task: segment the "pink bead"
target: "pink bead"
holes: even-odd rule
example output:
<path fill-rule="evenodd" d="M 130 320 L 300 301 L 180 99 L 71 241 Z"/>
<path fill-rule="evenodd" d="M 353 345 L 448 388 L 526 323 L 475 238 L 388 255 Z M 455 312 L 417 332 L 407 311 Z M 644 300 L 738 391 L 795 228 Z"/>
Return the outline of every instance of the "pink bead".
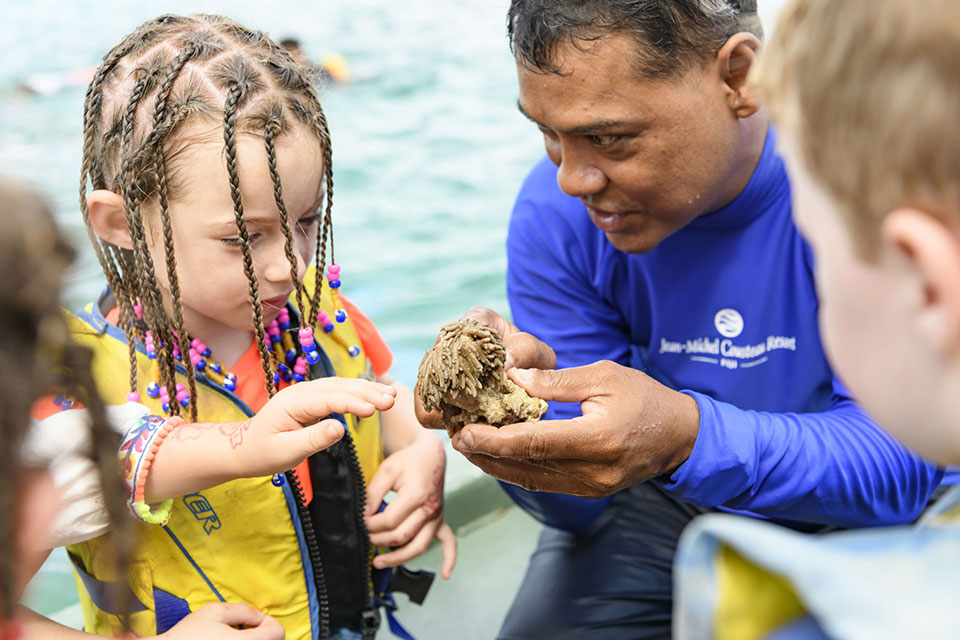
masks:
<path fill-rule="evenodd" d="M 312 329 L 308 328 L 301 328 L 299 331 L 299 341 L 301 345 L 305 347 L 314 344 L 314 338 Z"/>
<path fill-rule="evenodd" d="M 180 390 L 176 395 L 176 400 L 181 402 L 184 398 L 189 397 L 189 393 L 185 390 Z"/>
<path fill-rule="evenodd" d="M 185 386 L 181 383 L 177 383 L 175 387 L 177 392 L 179 392 L 185 390 Z"/>
<path fill-rule="evenodd" d="M 138 303 L 134 304 L 133 306 L 136 316 L 139 320 L 142 320 L 142 304 L 138 302 Z"/>
<path fill-rule="evenodd" d="M 160 393 L 160 397 L 161 401 L 166 402 L 170 401 L 169 400 L 169 394 L 166 390 L 165 387 L 161 387 Z"/>
<path fill-rule="evenodd" d="M 195 367 L 202 359 L 200 355 L 193 352 L 190 357 L 191 365 L 192 363 Z"/>
<path fill-rule="evenodd" d="M 339 264 L 333 263 L 334 264 L 330 264 L 327 268 L 328 272 L 336 273 L 340 273 L 341 268 Z"/>
<path fill-rule="evenodd" d="M 130 402 L 139 402 L 140 400 L 140 394 L 137 392 L 129 392 L 126 397 L 127 401 Z"/>
<path fill-rule="evenodd" d="M 295 373 L 306 374 L 307 369 L 306 364 L 306 360 L 302 357 L 298 357 L 294 365 L 293 369 Z"/>

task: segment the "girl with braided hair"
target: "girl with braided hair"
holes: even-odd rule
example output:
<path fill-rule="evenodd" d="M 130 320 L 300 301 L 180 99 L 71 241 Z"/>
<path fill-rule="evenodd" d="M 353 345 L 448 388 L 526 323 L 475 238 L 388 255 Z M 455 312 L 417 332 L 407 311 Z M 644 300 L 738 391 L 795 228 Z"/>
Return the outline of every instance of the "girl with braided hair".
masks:
<path fill-rule="evenodd" d="M 284 395 L 299 392 L 305 379 L 331 378 L 321 392 L 338 399 L 359 379 L 385 378 L 392 357 L 372 323 L 339 292 L 341 268 L 332 261 L 332 156 L 329 131 L 309 73 L 267 36 L 219 16 L 163 16 L 145 23 L 106 54 L 89 87 L 85 101 L 80 209 L 109 288 L 69 321 L 75 340 L 94 350 L 93 372 L 107 403 L 139 402 L 172 418 L 127 434 L 120 451 L 126 475 L 134 490 L 139 539 L 126 580 L 135 599 L 125 622 L 101 593 L 122 580 L 103 560 L 112 542 L 108 535 L 67 547 L 77 571 L 86 630 L 107 635 L 124 626 L 138 635 L 161 633 L 189 613 L 210 602 L 243 602 L 279 620 L 288 638 L 373 637 L 379 622 L 373 574 L 419 555 L 436 536 L 444 549 L 444 578 L 452 570 L 456 543 L 442 516 L 444 453 L 439 440 L 416 421 L 411 393 L 405 388 L 340 418 L 346 426 L 342 441 L 310 456 L 291 471 L 272 475 L 264 462 L 254 474 L 255 461 L 273 454 L 248 421 L 281 388 L 300 382 Z M 250 465 L 242 470 L 228 462 L 241 450 Z M 383 510 L 382 498 L 393 489 L 396 498 Z M 179 424 L 181 410 L 196 424 Z M 374 546 L 394 549 L 374 557 Z M 193 482 L 198 474 L 219 482 Z"/>

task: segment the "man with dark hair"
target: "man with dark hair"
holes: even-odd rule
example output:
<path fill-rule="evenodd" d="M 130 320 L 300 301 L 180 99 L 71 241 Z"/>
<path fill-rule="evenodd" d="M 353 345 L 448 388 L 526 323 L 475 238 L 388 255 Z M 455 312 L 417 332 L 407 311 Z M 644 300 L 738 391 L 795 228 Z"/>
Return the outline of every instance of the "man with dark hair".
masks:
<path fill-rule="evenodd" d="M 454 446 L 485 471 L 504 480 L 512 497 L 547 524 L 518 595 L 501 631 L 502 638 L 663 638 L 670 634 L 672 560 L 679 533 L 693 516 L 712 507 L 767 518 L 806 530 L 911 522 L 919 514 L 944 474 L 891 439 L 856 405 L 832 373 L 820 343 L 811 253 L 791 221 L 789 187 L 765 113 L 746 78 L 760 50 L 762 33 L 753 0 L 513 0 L 508 19 L 510 41 L 517 60 L 520 111 L 543 132 L 547 156 L 530 172 L 515 203 L 508 239 L 508 294 L 516 328 L 488 309 L 471 312 L 500 329 L 508 348 L 512 379 L 552 404 L 544 422 L 502 426 L 470 425 L 453 437 Z"/>

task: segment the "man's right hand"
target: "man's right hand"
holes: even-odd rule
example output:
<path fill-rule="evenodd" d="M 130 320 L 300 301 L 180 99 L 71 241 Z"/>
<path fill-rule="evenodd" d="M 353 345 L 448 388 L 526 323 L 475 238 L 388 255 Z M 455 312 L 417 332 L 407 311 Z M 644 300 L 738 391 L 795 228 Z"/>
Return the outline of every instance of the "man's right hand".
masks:
<path fill-rule="evenodd" d="M 529 333 L 523 332 L 496 312 L 486 307 L 476 306 L 465 313 L 460 320 L 473 319 L 488 325 L 499 333 L 506 349 L 505 371 L 514 368 L 553 369 L 556 365 L 556 355 L 552 348 Z M 420 401 L 415 387 L 414 394 L 417 419 L 426 427 L 436 429 L 444 429 L 439 410 L 425 411 Z"/>

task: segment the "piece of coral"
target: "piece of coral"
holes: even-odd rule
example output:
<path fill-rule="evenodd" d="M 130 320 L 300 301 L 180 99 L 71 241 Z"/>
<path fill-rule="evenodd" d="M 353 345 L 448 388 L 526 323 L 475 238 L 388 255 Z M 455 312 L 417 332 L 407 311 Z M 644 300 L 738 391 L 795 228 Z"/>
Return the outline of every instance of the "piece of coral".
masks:
<path fill-rule="evenodd" d="M 438 407 L 444 424 L 451 435 L 468 423 L 483 423 L 499 426 L 519 422 L 539 420 L 547 408 L 547 403 L 541 399 L 531 397 L 520 387 L 507 378 L 504 371 L 506 351 L 500 335 L 489 326 L 474 320 L 468 319 L 447 324 L 442 327 L 436 345 L 426 353 L 419 367 L 417 393 L 425 409 L 430 411 Z"/>

